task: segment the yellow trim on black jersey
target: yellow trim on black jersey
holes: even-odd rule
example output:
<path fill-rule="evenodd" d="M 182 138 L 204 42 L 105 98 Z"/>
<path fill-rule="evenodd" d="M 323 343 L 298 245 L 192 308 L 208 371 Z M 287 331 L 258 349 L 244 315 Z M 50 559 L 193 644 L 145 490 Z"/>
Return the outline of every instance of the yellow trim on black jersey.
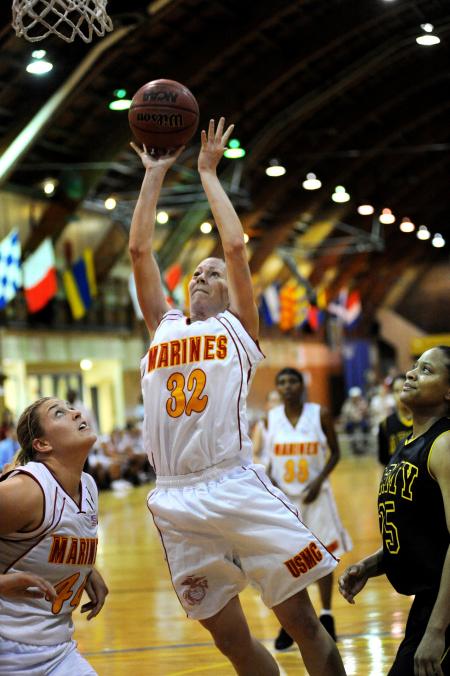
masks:
<path fill-rule="evenodd" d="M 430 460 L 433 449 L 435 444 L 438 440 L 439 438 L 445 434 L 449 434 L 450 430 L 446 430 L 442 432 L 442 433 L 438 435 L 431 445 L 428 455 L 427 464 L 427 469 L 429 474 L 435 481 L 437 480 L 435 476 L 432 473 L 430 469 Z"/>

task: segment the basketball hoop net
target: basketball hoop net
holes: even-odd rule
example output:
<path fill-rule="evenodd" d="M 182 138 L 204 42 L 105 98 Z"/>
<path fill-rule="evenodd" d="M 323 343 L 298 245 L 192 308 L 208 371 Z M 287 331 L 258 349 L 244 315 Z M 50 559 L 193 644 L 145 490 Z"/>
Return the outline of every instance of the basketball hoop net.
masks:
<path fill-rule="evenodd" d="M 44 39 L 50 35 L 54 34 L 67 42 L 73 42 L 77 35 L 86 43 L 91 43 L 94 33 L 100 37 L 114 28 L 112 22 L 106 11 L 107 0 L 13 0 L 12 9 L 12 25 L 18 37 L 22 37 L 31 42 L 36 42 Z"/>

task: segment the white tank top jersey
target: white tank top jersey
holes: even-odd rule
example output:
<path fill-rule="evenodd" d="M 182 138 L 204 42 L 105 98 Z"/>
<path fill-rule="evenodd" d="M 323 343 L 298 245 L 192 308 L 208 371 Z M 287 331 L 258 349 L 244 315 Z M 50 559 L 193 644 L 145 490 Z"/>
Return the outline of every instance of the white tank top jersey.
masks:
<path fill-rule="evenodd" d="M 35 530 L 28 532 L 16 532 L 0 538 L 0 573 L 27 572 L 37 574 L 51 583 L 57 591 L 57 597 L 52 604 L 44 599 L 13 600 L 0 597 L 0 635 L 9 640 L 36 645 L 53 645 L 71 640 L 73 631 L 72 613 L 79 604 L 87 579 L 95 563 L 97 548 L 98 495 L 96 484 L 91 476 L 83 472 L 81 478 L 81 489 L 80 506 L 69 496 L 43 463 L 32 461 L 8 474 L 4 480 L 20 472 L 31 476 L 41 487 L 45 502 L 42 522 Z"/>
<path fill-rule="evenodd" d="M 192 322 L 178 310 L 170 310 L 162 318 L 147 353 L 141 361 L 141 377 L 144 407 L 144 435 L 145 447 L 157 476 L 176 476 L 198 472 L 223 462 L 235 459 L 239 464 L 253 461 L 246 412 L 246 400 L 251 380 L 257 365 L 264 357 L 257 344 L 249 335 L 237 317 L 228 311 L 201 321 Z"/>
<path fill-rule="evenodd" d="M 278 486 L 289 496 L 297 497 L 304 491 L 306 487 L 322 470 L 326 460 L 328 446 L 326 436 L 322 429 L 320 418 L 320 405 L 315 403 L 305 403 L 301 414 L 294 428 L 286 416 L 283 404 L 270 410 L 268 416 L 268 430 L 269 440 L 267 445 L 271 469 L 270 474 Z"/>

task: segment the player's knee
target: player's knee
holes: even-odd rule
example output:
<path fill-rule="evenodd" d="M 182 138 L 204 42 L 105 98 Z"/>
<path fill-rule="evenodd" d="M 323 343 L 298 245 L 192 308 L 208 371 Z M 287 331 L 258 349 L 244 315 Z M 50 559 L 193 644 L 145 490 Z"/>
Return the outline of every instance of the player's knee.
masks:
<path fill-rule="evenodd" d="M 308 641 L 314 640 L 318 635 L 321 630 L 321 625 L 315 613 L 309 613 L 295 612 L 286 617 L 283 622 L 284 629 L 297 641 L 307 640 Z"/>
<path fill-rule="evenodd" d="M 249 647 L 251 643 L 251 637 L 249 631 L 240 632 L 232 631 L 224 631 L 213 636 L 216 647 L 226 656 L 234 661 L 239 660 L 240 656 L 243 655 L 248 654 Z"/>

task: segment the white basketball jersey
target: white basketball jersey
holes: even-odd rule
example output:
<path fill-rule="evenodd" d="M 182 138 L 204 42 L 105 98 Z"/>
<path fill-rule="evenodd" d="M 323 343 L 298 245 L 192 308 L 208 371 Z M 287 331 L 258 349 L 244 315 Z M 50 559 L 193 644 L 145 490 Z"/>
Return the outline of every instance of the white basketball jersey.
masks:
<path fill-rule="evenodd" d="M 278 486 L 288 495 L 295 497 L 302 493 L 310 481 L 317 477 L 323 468 L 326 460 L 327 448 L 327 441 L 320 422 L 320 405 L 313 403 L 305 403 L 301 414 L 294 428 L 286 416 L 283 404 L 269 411 L 268 420 L 269 443 L 267 445 L 270 457 L 270 474 Z"/>
<path fill-rule="evenodd" d="M 164 476 L 182 475 L 199 471 L 233 458 L 242 463 L 251 462 L 251 442 L 249 438 L 246 411 L 246 398 L 254 371 L 263 356 L 256 342 L 251 338 L 235 315 L 226 311 L 204 321 L 192 322 L 178 310 L 170 310 L 164 316 L 156 331 L 148 352 L 141 361 L 141 377 L 144 406 L 144 438 L 146 450 L 157 475 Z"/>
<path fill-rule="evenodd" d="M 42 522 L 34 531 L 12 533 L 0 538 L 0 573 L 30 572 L 39 575 L 52 584 L 57 592 L 57 598 L 52 603 L 44 599 L 15 600 L 0 596 L 0 635 L 9 640 L 36 645 L 52 645 L 70 640 L 73 633 L 72 613 L 78 605 L 89 574 L 95 563 L 97 546 L 98 493 L 94 480 L 90 475 L 82 472 L 80 506 L 69 496 L 43 463 L 31 462 L 14 471 L 9 477 L 20 472 L 32 476 L 42 489 L 45 502 Z"/>

